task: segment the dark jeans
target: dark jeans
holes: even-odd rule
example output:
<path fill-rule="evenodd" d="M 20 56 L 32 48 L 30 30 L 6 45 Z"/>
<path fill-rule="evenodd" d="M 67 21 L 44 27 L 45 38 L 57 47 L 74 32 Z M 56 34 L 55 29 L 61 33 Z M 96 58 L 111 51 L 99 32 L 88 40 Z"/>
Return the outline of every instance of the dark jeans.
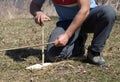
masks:
<path fill-rule="evenodd" d="M 71 38 L 66 46 L 60 47 L 55 47 L 55 46 L 51 44 L 47 46 L 46 59 L 52 61 L 56 61 L 70 57 L 73 55 L 79 54 L 81 51 L 81 49 L 84 45 L 87 38 L 87 33 L 92 33 L 94 34 L 93 39 L 91 43 L 90 49 L 96 52 L 101 52 L 103 49 L 105 45 L 106 41 L 109 36 L 113 26 L 115 19 L 116 14 L 114 10 L 111 6 L 99 6 L 93 9 L 90 9 L 90 13 L 89 15 L 82 25 L 75 33 Z M 57 36 L 65 32 L 68 27 L 70 24 L 72 20 L 68 20 L 64 21 L 59 21 L 56 26 L 57 26 L 53 31 L 51 34 L 49 39 L 48 42 L 54 41 Z"/>

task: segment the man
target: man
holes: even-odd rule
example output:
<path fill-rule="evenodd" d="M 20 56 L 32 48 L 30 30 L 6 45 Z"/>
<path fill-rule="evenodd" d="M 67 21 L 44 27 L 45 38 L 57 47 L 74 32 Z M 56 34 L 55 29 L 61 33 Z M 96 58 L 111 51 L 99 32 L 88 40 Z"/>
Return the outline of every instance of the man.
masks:
<path fill-rule="evenodd" d="M 115 14 L 116 14 L 113 8 L 109 6 L 97 6 L 94 0 L 52 0 L 59 17 L 59 21 L 57 22 L 56 27 L 53 31 L 51 35 L 50 34 L 49 42 L 53 41 L 56 43 L 47 46 L 46 59 L 46 60 L 51 61 L 59 61 L 68 58 L 78 56 L 83 56 L 85 52 L 84 46 L 87 38 L 87 33 L 93 33 L 93 39 L 90 46 L 89 46 L 87 54 L 87 60 L 92 63 L 96 65 L 105 65 L 105 60 L 100 55 L 105 45 L 107 38 L 108 38 L 112 28 L 113 24 L 115 20 Z M 48 20 L 52 20 L 40 10 L 45 0 L 34 0 L 31 2 L 30 11 L 31 13 L 35 18 L 36 23 L 42 26 L 44 21 Z"/>

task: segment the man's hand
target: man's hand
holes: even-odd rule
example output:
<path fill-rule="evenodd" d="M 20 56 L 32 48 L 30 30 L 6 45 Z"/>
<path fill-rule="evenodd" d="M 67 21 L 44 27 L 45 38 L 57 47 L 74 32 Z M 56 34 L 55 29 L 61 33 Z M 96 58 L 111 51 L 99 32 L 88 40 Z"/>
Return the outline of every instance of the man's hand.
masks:
<path fill-rule="evenodd" d="M 37 11 L 35 18 L 35 22 L 41 26 L 42 26 L 45 24 L 42 22 L 46 21 L 50 21 L 51 20 L 48 16 L 43 13 L 44 12 L 39 11 L 38 13 Z"/>
<path fill-rule="evenodd" d="M 60 35 L 55 39 L 55 41 L 54 45 L 57 47 L 61 46 L 65 46 L 68 42 L 69 40 L 69 36 L 65 33 Z"/>

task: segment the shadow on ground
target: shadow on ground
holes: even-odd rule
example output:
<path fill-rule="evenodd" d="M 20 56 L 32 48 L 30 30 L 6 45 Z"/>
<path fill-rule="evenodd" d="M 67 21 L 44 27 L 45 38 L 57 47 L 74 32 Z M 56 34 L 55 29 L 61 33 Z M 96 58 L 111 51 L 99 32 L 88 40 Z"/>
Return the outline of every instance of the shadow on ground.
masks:
<path fill-rule="evenodd" d="M 11 58 L 15 61 L 19 62 L 20 61 L 26 61 L 24 60 L 30 56 L 34 56 L 39 58 L 40 61 L 42 59 L 41 55 L 42 57 L 42 50 L 29 48 L 25 48 L 23 49 L 10 50 L 6 51 L 5 55 L 9 56 Z M 54 62 L 57 62 L 62 61 L 67 59 L 68 60 L 81 61 L 83 63 L 87 63 L 95 65 L 93 62 L 88 61 L 87 57 L 85 56 L 77 56 L 73 57 L 67 58 L 60 60 Z M 47 62 L 52 62 L 48 60 Z M 46 53 L 46 50 L 45 51 Z"/>
<path fill-rule="evenodd" d="M 30 56 L 35 56 L 39 58 L 40 60 L 41 58 L 42 51 L 38 49 L 26 48 L 25 48 L 23 49 L 10 50 L 6 51 L 5 55 L 9 56 L 11 58 L 15 61 L 19 61 L 17 62 L 22 61 L 26 61 L 24 60 Z"/>

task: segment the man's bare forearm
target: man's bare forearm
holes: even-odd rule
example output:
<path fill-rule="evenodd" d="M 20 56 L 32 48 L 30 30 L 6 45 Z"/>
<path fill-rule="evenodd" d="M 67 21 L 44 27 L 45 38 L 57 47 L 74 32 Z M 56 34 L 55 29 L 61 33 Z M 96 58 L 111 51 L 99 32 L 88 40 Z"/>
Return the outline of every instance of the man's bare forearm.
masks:
<path fill-rule="evenodd" d="M 79 1 L 82 1 L 77 4 L 81 4 L 81 9 L 78 12 L 74 19 L 73 19 L 72 23 L 70 25 L 66 31 L 65 33 L 68 35 L 69 39 L 75 32 L 78 28 L 80 28 L 80 27 L 82 24 L 84 22 L 88 15 L 89 15 L 90 6 L 89 5 L 90 4 L 89 0 L 84 1 L 84 0 L 79 0 Z M 87 1 L 87 3 L 86 2 Z M 82 3 L 82 4 L 81 4 Z"/>
<path fill-rule="evenodd" d="M 86 13 L 82 12 L 79 12 L 75 17 L 72 22 L 68 28 L 65 33 L 67 33 L 67 34 L 70 38 L 79 27 L 80 29 L 80 27 L 84 21 L 87 17 L 89 13 L 89 11 L 85 12 Z"/>

